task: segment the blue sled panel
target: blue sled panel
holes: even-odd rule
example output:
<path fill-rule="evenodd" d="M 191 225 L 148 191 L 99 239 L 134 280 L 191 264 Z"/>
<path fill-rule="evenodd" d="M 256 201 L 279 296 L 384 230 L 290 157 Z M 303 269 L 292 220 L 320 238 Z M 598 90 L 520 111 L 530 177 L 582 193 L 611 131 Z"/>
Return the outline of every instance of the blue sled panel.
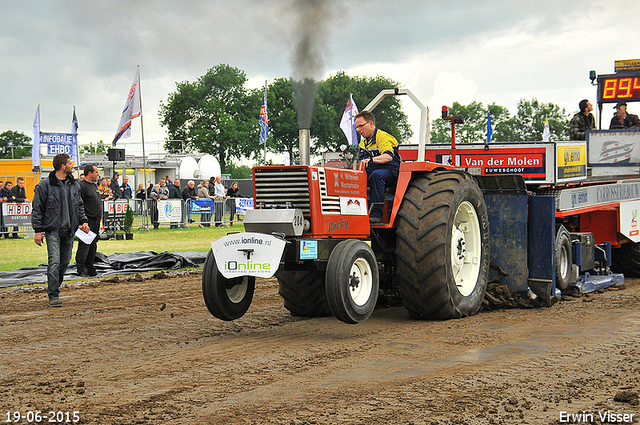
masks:
<path fill-rule="evenodd" d="M 483 196 L 487 205 L 490 234 L 490 261 L 507 274 L 499 281 L 511 289 L 520 292 L 528 292 L 527 271 L 527 193 L 525 184 L 522 176 L 516 175 L 475 176 L 483 192 Z M 493 266 L 490 271 L 489 282 L 500 275 Z"/>
<path fill-rule="evenodd" d="M 529 232 L 528 255 L 529 277 L 529 288 L 548 306 L 552 304 L 552 299 L 555 292 L 555 198 L 551 196 L 534 196 L 529 198 Z"/>
<path fill-rule="evenodd" d="M 499 194 L 485 193 L 484 197 L 487 204 L 489 221 L 491 262 L 498 266 L 508 274 L 499 282 L 507 285 L 510 289 L 521 292 L 528 292 L 527 271 L 527 195 L 518 193 L 504 193 Z M 498 275 L 495 269 L 491 269 L 489 279 L 491 280 Z"/>

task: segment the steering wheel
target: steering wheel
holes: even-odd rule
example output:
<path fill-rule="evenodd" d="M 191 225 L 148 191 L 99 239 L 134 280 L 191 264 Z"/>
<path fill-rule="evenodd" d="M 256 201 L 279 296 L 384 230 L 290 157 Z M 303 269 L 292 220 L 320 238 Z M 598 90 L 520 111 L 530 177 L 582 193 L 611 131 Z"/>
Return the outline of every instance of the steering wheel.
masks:
<path fill-rule="evenodd" d="M 359 148 L 360 150 L 365 152 L 369 157 L 371 159 L 373 159 L 374 156 L 372 151 L 366 148 L 360 147 Z"/>
<path fill-rule="evenodd" d="M 372 162 L 374 156 L 372 151 L 366 148 L 360 147 L 359 146 L 360 151 L 364 151 L 365 153 L 369 158 Z M 360 158 L 360 155 L 358 155 L 358 169 L 363 170 L 364 170 L 364 168 L 362 160 L 368 158 Z"/>

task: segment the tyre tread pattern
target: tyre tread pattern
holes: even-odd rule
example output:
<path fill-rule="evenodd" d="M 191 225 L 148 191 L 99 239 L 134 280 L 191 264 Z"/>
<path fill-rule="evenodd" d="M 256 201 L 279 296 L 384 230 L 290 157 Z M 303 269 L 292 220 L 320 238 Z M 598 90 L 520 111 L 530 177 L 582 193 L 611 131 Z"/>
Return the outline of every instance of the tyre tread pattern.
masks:
<path fill-rule="evenodd" d="M 612 271 L 621 272 L 628 277 L 640 277 L 640 243 L 634 243 L 630 244 L 625 244 L 618 248 L 612 250 Z"/>
<path fill-rule="evenodd" d="M 222 275 L 218 270 L 213 253 L 210 249 L 205 261 L 202 274 L 202 290 L 205 303 L 209 311 L 213 316 L 226 321 L 231 321 L 240 318 L 245 314 L 249 307 L 253 297 L 255 286 L 255 277 L 250 276 L 246 292 L 243 299 L 237 304 L 232 302 L 228 297 L 225 286 L 228 281 Z"/>
<path fill-rule="evenodd" d="M 486 207 L 481 192 L 472 176 L 459 170 L 449 170 L 417 176 L 409 185 L 399 211 L 397 221 L 397 242 L 396 249 L 397 267 L 396 274 L 399 281 L 399 291 L 410 317 L 417 319 L 448 319 L 464 317 L 475 313 L 480 307 L 485 291 L 489 263 L 488 244 L 488 225 Z M 481 226 L 486 225 L 486 229 L 481 227 L 483 246 L 482 264 L 480 273 L 482 281 L 471 297 L 463 297 L 446 282 L 452 280 L 451 271 L 447 269 L 450 252 L 447 247 L 449 236 L 449 223 L 455 213 L 453 203 L 461 196 L 470 191 L 475 193 L 477 213 L 481 221 Z"/>
<path fill-rule="evenodd" d="M 292 315 L 304 317 L 324 317 L 332 314 L 328 305 L 325 292 L 325 272 L 315 271 L 281 271 L 276 274 L 279 284 L 279 293 L 284 301 L 284 307 L 291 312 Z"/>

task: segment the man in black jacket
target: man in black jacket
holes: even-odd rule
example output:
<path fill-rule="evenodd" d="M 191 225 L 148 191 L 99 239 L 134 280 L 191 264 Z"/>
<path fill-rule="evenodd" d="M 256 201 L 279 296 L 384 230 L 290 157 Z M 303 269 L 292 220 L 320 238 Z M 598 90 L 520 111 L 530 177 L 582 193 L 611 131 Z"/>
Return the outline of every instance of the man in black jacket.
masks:
<path fill-rule="evenodd" d="M 193 221 L 191 218 L 191 200 L 195 200 L 199 199 L 195 186 L 195 182 L 192 180 L 190 180 L 181 193 L 183 201 L 183 208 L 185 208 L 189 218 L 189 223 L 192 223 Z M 185 212 L 183 213 L 182 215 L 184 223 Z"/>
<path fill-rule="evenodd" d="M 2 202 L 14 202 L 11 193 L 12 185 L 12 181 L 8 181 L 4 184 L 0 185 L 0 217 L 2 213 L 1 209 Z M 8 229 L 5 227 L 0 227 L 0 239 L 3 235 L 6 239 L 10 238 L 10 234 L 6 233 Z M 0 218 L 0 224 L 2 221 L 1 216 Z"/>
<path fill-rule="evenodd" d="M 100 222 L 103 210 L 103 204 L 98 187 L 96 183 L 98 179 L 98 170 L 95 165 L 91 164 L 84 167 L 84 180 L 80 181 L 81 195 L 90 230 L 98 235 Z M 94 266 L 94 261 L 97 248 L 98 236 L 90 244 L 79 241 L 76 257 L 76 264 L 78 276 L 96 276 L 97 272 Z"/>
<path fill-rule="evenodd" d="M 595 123 L 595 119 L 592 113 L 593 107 L 591 103 L 587 99 L 583 99 L 579 104 L 580 111 L 573 116 L 570 122 L 570 140 L 586 140 L 586 133 L 587 131 L 596 129 Z"/>
<path fill-rule="evenodd" d="M 26 196 L 25 181 L 23 177 L 18 177 L 15 186 L 13 186 L 11 190 L 11 194 L 14 198 L 14 202 L 18 202 L 20 203 L 25 202 L 29 202 Z"/>
<path fill-rule="evenodd" d="M 7 181 L 4 186 L 0 191 L 0 198 L 2 198 L 4 202 L 15 202 L 15 200 L 11 192 L 13 187 L 13 183 L 11 181 Z"/>
<path fill-rule="evenodd" d="M 612 119 L 610 123 L 610 129 L 616 129 L 635 128 L 640 127 L 640 118 L 636 115 L 627 113 L 627 103 L 623 101 L 619 101 L 614 108 L 616 112 Z"/>
<path fill-rule="evenodd" d="M 36 186 L 32 209 L 32 226 L 35 233 L 34 240 L 40 247 L 45 233 L 48 256 L 48 266 L 47 270 L 49 305 L 53 307 L 61 307 L 62 303 L 59 298 L 60 288 L 67 267 L 70 261 L 72 254 L 75 231 L 79 228 L 85 232 L 89 231 L 83 203 L 80 193 L 80 187 L 73 177 L 73 164 L 68 154 L 57 154 L 53 160 L 54 170 Z"/>
<path fill-rule="evenodd" d="M 110 187 L 112 190 L 114 199 L 122 199 L 123 195 L 120 187 L 119 178 L 120 174 L 117 172 L 115 172 L 113 178 L 111 182 Z"/>

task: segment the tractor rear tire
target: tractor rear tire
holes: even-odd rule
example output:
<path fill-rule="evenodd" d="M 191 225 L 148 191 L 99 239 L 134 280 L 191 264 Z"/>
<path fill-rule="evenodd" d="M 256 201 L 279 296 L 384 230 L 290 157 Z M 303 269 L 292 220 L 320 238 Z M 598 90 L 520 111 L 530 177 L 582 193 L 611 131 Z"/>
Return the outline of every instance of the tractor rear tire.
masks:
<path fill-rule="evenodd" d="M 255 287 L 255 276 L 244 276 L 231 279 L 227 279 L 218 271 L 216 262 L 212 250 L 210 250 L 207 256 L 203 267 L 202 282 L 203 298 L 208 309 L 212 315 L 222 320 L 231 321 L 242 317 L 248 309 L 251 303 Z"/>
<path fill-rule="evenodd" d="M 337 244 L 329 256 L 325 282 L 327 301 L 335 317 L 348 324 L 354 324 L 362 322 L 368 319 L 374 310 L 377 301 L 379 286 L 379 274 L 375 254 L 369 245 L 360 240 L 354 239 L 348 239 Z"/>
<path fill-rule="evenodd" d="M 627 277 L 640 277 L 640 243 L 630 243 L 628 244 L 623 244 L 620 248 L 612 249 L 612 270 L 623 273 Z"/>
<path fill-rule="evenodd" d="M 476 313 L 480 308 L 485 294 L 489 269 L 489 231 L 487 209 L 482 193 L 472 175 L 458 170 L 447 170 L 417 176 L 408 187 L 398 213 L 396 237 L 396 276 L 399 282 L 399 291 L 410 317 L 417 319 L 436 319 L 440 320 L 464 317 Z"/>
<path fill-rule="evenodd" d="M 279 283 L 279 293 L 284 300 L 284 307 L 291 312 L 291 315 L 305 317 L 323 317 L 332 315 L 326 300 L 325 289 L 325 273 L 321 271 L 285 271 L 279 272 L 276 276 Z"/>

